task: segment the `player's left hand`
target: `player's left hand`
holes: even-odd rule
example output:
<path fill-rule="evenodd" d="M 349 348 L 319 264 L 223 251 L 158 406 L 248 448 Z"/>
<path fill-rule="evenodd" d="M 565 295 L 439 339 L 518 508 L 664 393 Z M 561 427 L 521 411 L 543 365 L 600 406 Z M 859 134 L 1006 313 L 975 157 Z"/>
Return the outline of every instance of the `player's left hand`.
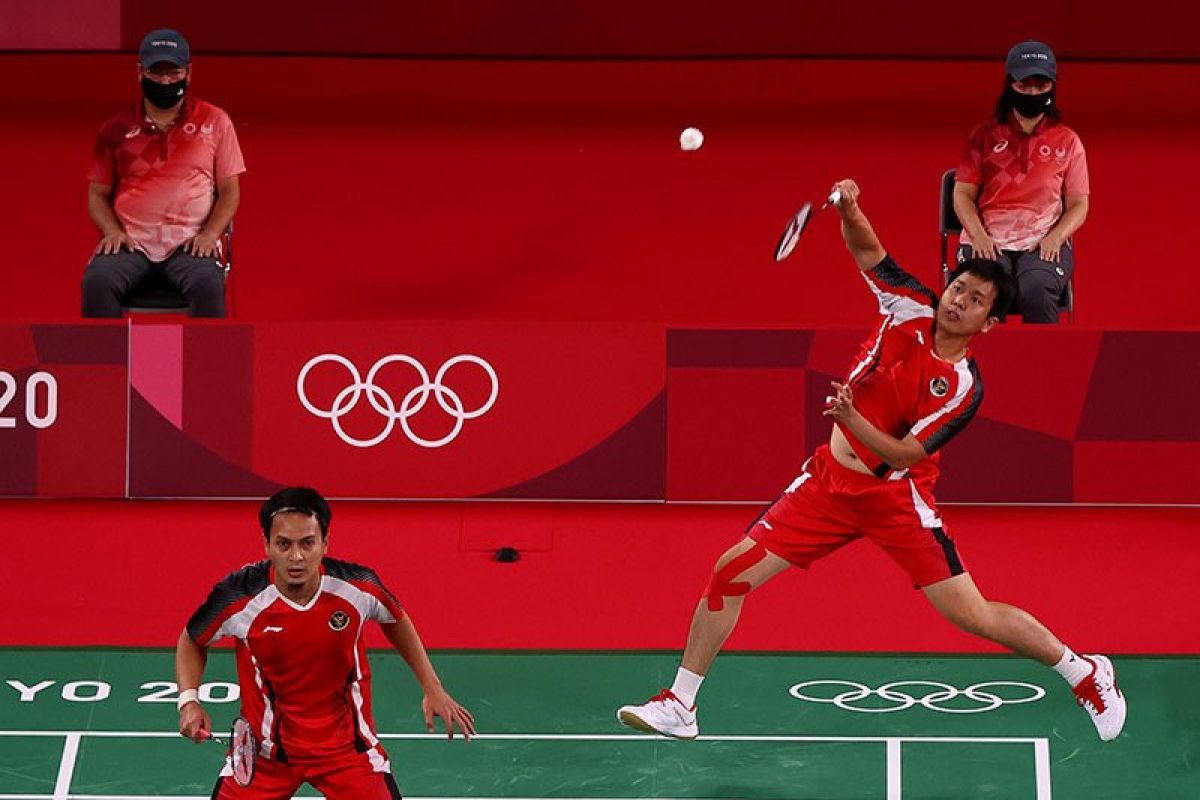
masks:
<path fill-rule="evenodd" d="M 826 407 L 822 414 L 838 421 L 846 421 L 855 413 L 852 390 L 848 386 L 835 381 L 831 384 L 836 394 L 826 397 Z"/>
<path fill-rule="evenodd" d="M 434 731 L 434 716 L 440 717 L 446 729 L 448 738 L 453 739 L 456 725 L 467 741 L 476 733 L 473 717 L 469 711 L 455 700 L 440 686 L 427 692 L 422 700 L 422 709 L 426 726 L 428 731 Z"/>
<path fill-rule="evenodd" d="M 220 248 L 217 236 L 201 231 L 194 237 L 184 244 L 184 250 L 189 253 L 197 257 L 204 258 L 214 258 L 218 257 Z"/>
<path fill-rule="evenodd" d="M 1053 263 L 1059 263 L 1060 259 L 1061 249 L 1064 243 L 1064 238 L 1052 231 L 1044 237 L 1039 243 L 1039 255 L 1042 260 Z"/>

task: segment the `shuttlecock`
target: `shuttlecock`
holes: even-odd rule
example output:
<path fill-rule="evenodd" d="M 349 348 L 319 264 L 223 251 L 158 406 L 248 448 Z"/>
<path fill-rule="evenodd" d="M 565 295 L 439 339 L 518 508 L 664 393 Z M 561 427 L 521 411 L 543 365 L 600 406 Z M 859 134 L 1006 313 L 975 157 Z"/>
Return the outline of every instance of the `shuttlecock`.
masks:
<path fill-rule="evenodd" d="M 680 134 L 679 138 L 680 148 L 685 151 L 691 151 L 698 150 L 702 145 L 704 141 L 704 135 L 698 128 L 692 127 L 686 127 Z"/>

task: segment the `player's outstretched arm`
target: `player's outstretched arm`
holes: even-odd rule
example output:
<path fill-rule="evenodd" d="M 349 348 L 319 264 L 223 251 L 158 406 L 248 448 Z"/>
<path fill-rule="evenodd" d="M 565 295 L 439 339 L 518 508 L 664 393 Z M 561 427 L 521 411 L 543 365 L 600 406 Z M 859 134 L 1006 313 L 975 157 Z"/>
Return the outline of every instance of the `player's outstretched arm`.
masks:
<path fill-rule="evenodd" d="M 840 192 L 841 198 L 836 205 L 841 218 L 841 227 L 844 240 L 850 252 L 861 270 L 870 271 L 884 259 L 887 253 L 858 203 L 861 192 L 856 182 L 850 179 L 843 179 L 834 185 L 834 191 Z"/>
<path fill-rule="evenodd" d="M 423 690 L 422 709 L 427 729 L 433 732 L 435 716 L 441 717 L 449 738 L 453 738 L 456 725 L 467 740 L 475 734 L 474 720 L 470 712 L 450 696 L 443 687 L 414 626 L 408 616 L 404 615 L 398 622 L 381 624 L 381 628 L 391 644 L 407 663 Z"/>
<path fill-rule="evenodd" d="M 207 659 L 207 649 L 196 643 L 184 629 L 181 633 L 177 644 L 175 662 L 176 681 L 180 692 L 179 709 L 179 730 L 182 735 L 198 743 L 211 737 L 212 723 L 210 715 L 200 704 L 196 694 L 201 682 Z"/>
<path fill-rule="evenodd" d="M 927 457 L 924 447 L 916 437 L 910 434 L 901 440 L 880 430 L 858 412 L 854 406 L 852 390 L 841 383 L 833 382 L 834 395 L 826 398 L 827 406 L 822 415 L 831 417 L 840 423 L 889 466 L 894 469 L 907 469 Z"/>

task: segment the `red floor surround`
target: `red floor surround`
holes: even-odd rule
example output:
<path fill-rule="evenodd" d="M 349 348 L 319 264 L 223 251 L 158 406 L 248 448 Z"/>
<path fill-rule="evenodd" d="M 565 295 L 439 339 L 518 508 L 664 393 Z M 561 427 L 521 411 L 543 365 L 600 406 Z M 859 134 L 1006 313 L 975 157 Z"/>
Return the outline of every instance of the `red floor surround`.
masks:
<path fill-rule="evenodd" d="M 749 506 L 352 503 L 336 503 L 330 555 L 370 564 L 408 608 L 429 646 L 439 648 L 600 649 L 674 649 L 681 646 L 688 620 L 715 557 L 758 513 Z M 189 613 L 221 574 L 263 556 L 255 504 L 242 502 L 0 501 L 0 522 L 10 543 L 0 595 L 0 645 L 171 646 Z M 1200 569 L 1200 509 L 951 507 L 943 513 L 977 582 L 989 596 L 1026 607 L 1077 649 L 1125 653 L 1197 653 L 1200 606 L 1192 581 Z M 839 651 L 995 651 L 943 622 L 884 555 L 860 541 L 809 570 L 787 572 L 755 594 L 729 646 L 737 649 Z M 497 563 L 491 552 L 506 543 L 523 549 L 517 563 Z"/>

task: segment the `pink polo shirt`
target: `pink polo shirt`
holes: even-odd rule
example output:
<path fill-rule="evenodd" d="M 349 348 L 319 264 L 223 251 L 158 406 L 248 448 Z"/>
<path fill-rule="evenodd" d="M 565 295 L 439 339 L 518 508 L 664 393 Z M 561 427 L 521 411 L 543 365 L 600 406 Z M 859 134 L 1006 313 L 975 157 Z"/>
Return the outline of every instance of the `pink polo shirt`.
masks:
<path fill-rule="evenodd" d="M 115 187 L 113 203 L 116 216 L 136 245 L 152 262 L 164 261 L 179 246 L 196 235 L 213 210 L 216 181 L 245 172 L 245 166 L 232 122 L 224 110 L 197 98 L 186 98 L 176 123 L 163 133 L 146 115 L 141 104 L 105 122 L 97 136 L 88 179 L 94 183 Z"/>
<path fill-rule="evenodd" d="M 1062 213 L 1064 197 L 1090 194 L 1085 150 L 1077 134 L 1067 126 L 1043 119 L 1031 134 L 1024 133 L 1014 119 L 1002 125 L 993 119 L 976 127 L 968 138 L 956 176 L 956 181 L 981 186 L 977 201 L 984 228 L 1002 250 L 1031 250 L 1054 226 Z M 964 231 L 961 237 L 962 244 L 971 244 L 969 235 Z"/>

